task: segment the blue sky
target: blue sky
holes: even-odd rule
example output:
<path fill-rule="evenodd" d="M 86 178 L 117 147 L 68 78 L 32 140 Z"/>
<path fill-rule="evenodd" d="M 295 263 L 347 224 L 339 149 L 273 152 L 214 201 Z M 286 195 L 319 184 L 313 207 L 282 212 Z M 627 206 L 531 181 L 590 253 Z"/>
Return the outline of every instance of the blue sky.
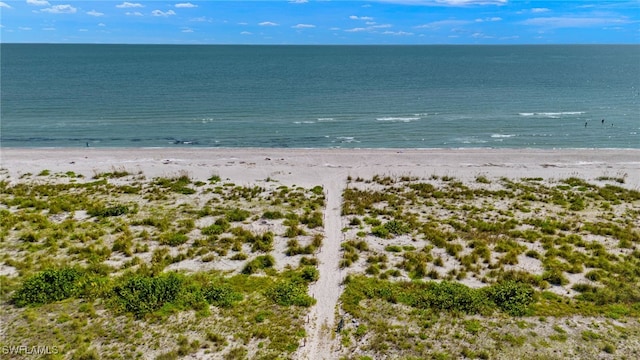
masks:
<path fill-rule="evenodd" d="M 640 43 L 640 0 L 596 1 L 452 0 L 315 1 L 311 0 L 271 1 L 147 1 L 143 0 L 105 1 L 1 0 L 0 5 L 0 41 L 6 43 L 129 43 L 196 44 L 554 44 L 577 43 Z"/>

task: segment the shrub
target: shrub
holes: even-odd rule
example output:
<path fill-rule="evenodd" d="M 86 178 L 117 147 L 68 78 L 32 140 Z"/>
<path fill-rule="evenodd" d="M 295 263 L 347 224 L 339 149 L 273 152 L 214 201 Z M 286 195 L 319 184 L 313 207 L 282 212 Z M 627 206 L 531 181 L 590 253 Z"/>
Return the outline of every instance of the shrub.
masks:
<path fill-rule="evenodd" d="M 279 211 L 265 211 L 262 216 L 262 218 L 267 219 L 273 220 L 276 219 L 280 219 L 284 217 L 284 215 Z"/>
<path fill-rule="evenodd" d="M 489 287 L 487 291 L 490 299 L 502 310 L 514 316 L 521 316 L 525 314 L 529 305 L 534 302 L 534 290 L 530 285 L 511 281 L 505 281 Z"/>
<path fill-rule="evenodd" d="M 390 233 L 396 235 L 401 235 L 409 232 L 410 230 L 409 226 L 405 224 L 400 221 L 394 220 L 392 220 L 384 224 L 384 226 L 388 231 Z"/>
<path fill-rule="evenodd" d="M 273 250 L 273 246 L 274 234 L 271 232 L 267 232 L 259 236 L 253 237 L 252 251 L 254 252 L 258 251 L 267 252 Z"/>
<path fill-rule="evenodd" d="M 95 207 L 88 210 L 87 213 L 88 215 L 98 217 L 109 217 L 118 216 L 126 214 L 130 212 L 130 210 L 127 206 L 123 205 L 117 205 L 110 207 Z"/>
<path fill-rule="evenodd" d="M 231 307 L 234 303 L 242 300 L 243 298 L 242 294 L 235 292 L 229 285 L 223 284 L 210 284 L 203 289 L 203 293 L 204 297 L 210 304 L 221 307 Z"/>
<path fill-rule="evenodd" d="M 319 278 L 319 272 L 315 267 L 311 266 L 306 266 L 302 269 L 301 278 L 307 282 L 313 282 L 318 280 Z"/>
<path fill-rule="evenodd" d="M 58 270 L 52 269 L 46 270 L 28 278 L 14 294 L 12 298 L 13 302 L 18 306 L 35 305 L 45 304 L 65 299 L 74 296 L 78 290 L 78 284 L 83 274 L 79 270 L 72 268 L 63 268 Z"/>
<path fill-rule="evenodd" d="M 257 257 L 246 264 L 242 271 L 243 274 L 253 274 L 263 269 L 273 267 L 275 264 L 275 259 L 270 255 L 263 255 Z"/>
<path fill-rule="evenodd" d="M 114 287 L 113 292 L 116 302 L 126 311 L 132 313 L 138 318 L 161 308 L 166 303 L 174 302 L 178 297 L 183 285 L 183 278 L 173 272 L 169 274 L 153 277 L 141 275 L 135 275 L 128 277 L 120 284 Z"/>
<path fill-rule="evenodd" d="M 548 270 L 550 271 L 545 271 L 542 276 L 542 279 L 554 285 L 564 285 L 568 284 L 568 279 L 563 275 L 562 271 L 558 270 Z"/>
<path fill-rule="evenodd" d="M 286 279 L 277 283 L 266 291 L 266 296 L 277 304 L 283 306 L 289 306 L 293 305 L 307 307 L 314 305 L 317 300 L 307 294 L 307 287 L 303 282 L 296 279 Z"/>
<path fill-rule="evenodd" d="M 221 218 L 216 220 L 214 224 L 211 225 L 201 229 L 201 233 L 208 236 L 211 235 L 219 235 L 229 230 L 230 225 L 229 224 L 227 220 L 223 218 Z"/>
<path fill-rule="evenodd" d="M 164 245 L 175 246 L 181 245 L 188 241 L 189 239 L 185 234 L 181 233 L 176 233 L 170 232 L 172 233 L 167 233 L 162 235 L 159 242 Z"/>
<path fill-rule="evenodd" d="M 312 213 L 304 215 L 301 220 L 302 223 L 307 225 L 308 228 L 312 229 L 321 226 L 323 226 L 323 218 L 322 213 L 316 211 Z"/>
<path fill-rule="evenodd" d="M 419 307 L 425 306 L 441 310 L 452 311 L 458 311 L 466 313 L 479 313 L 486 305 L 486 299 L 480 291 L 475 289 L 470 288 L 462 284 L 448 281 L 443 281 L 439 283 L 430 282 L 425 290 L 421 291 Z"/>
<path fill-rule="evenodd" d="M 396 245 L 389 245 L 385 247 L 385 251 L 398 253 L 401 252 L 402 252 L 402 248 L 400 246 Z"/>
<path fill-rule="evenodd" d="M 383 238 L 389 238 L 390 234 L 388 229 L 382 225 L 380 225 L 372 228 L 372 234 L 378 237 Z"/>
<path fill-rule="evenodd" d="M 237 208 L 227 211 L 225 215 L 227 220 L 231 222 L 238 222 L 246 220 L 250 215 L 250 212 L 248 211 Z"/>

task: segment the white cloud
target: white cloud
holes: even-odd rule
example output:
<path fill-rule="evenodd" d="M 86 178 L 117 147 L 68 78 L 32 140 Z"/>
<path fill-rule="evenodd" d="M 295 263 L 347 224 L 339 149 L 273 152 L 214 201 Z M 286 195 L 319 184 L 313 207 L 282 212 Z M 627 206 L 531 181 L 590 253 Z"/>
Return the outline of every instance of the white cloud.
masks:
<path fill-rule="evenodd" d="M 252 33 L 247 31 L 244 31 L 239 34 L 243 35 L 252 35 Z"/>
<path fill-rule="evenodd" d="M 508 0 L 380 0 L 388 3 L 394 3 L 408 5 L 438 6 L 464 6 L 487 5 L 506 5 L 508 2 Z"/>
<path fill-rule="evenodd" d="M 489 17 L 491 18 L 486 18 L 482 19 L 482 18 L 475 19 L 475 22 L 495 22 L 502 21 L 503 19 L 499 17 Z"/>
<path fill-rule="evenodd" d="M 213 20 L 211 18 L 203 16 L 199 17 L 198 17 L 190 19 L 189 21 L 194 22 L 212 22 Z"/>
<path fill-rule="evenodd" d="M 56 14 L 69 14 L 76 13 L 77 9 L 74 7 L 70 5 L 55 5 L 51 7 L 39 10 L 42 12 L 46 12 Z"/>
<path fill-rule="evenodd" d="M 179 3 L 174 5 L 176 6 L 174 7 L 179 8 L 197 8 L 198 6 L 191 3 Z"/>
<path fill-rule="evenodd" d="M 189 28 L 185 28 L 180 31 L 183 33 L 192 33 L 195 31 Z"/>
<path fill-rule="evenodd" d="M 546 8 L 532 8 L 531 11 L 533 13 L 542 13 L 550 11 L 550 9 Z"/>
<path fill-rule="evenodd" d="M 141 8 L 145 6 L 143 4 L 137 3 L 123 2 L 122 4 L 116 5 L 116 8 Z"/>
<path fill-rule="evenodd" d="M 396 32 L 390 31 L 386 31 L 381 34 L 397 36 L 411 36 L 415 34 L 411 32 L 409 32 L 400 31 Z"/>
<path fill-rule="evenodd" d="M 1 2 L 0 0 L 0 8 L 6 8 L 10 9 L 13 8 L 4 2 Z"/>
<path fill-rule="evenodd" d="M 521 23 L 525 25 L 537 26 L 545 28 L 572 28 L 595 27 L 609 25 L 624 24 L 630 22 L 624 18 L 602 17 L 585 17 L 563 16 L 561 17 L 543 17 L 527 19 Z"/>
<path fill-rule="evenodd" d="M 308 0 L 290 0 L 289 3 L 298 4 L 303 4 L 308 2 Z"/>
<path fill-rule="evenodd" d="M 27 4 L 37 6 L 49 6 L 50 4 L 48 1 L 44 0 L 27 0 Z"/>
<path fill-rule="evenodd" d="M 20 27 L 17 29 L 24 31 L 29 31 L 33 29 L 29 27 L 28 27 Z"/>
<path fill-rule="evenodd" d="M 102 23 L 99 23 L 98 26 L 101 27 L 106 27 L 106 24 Z"/>
<path fill-rule="evenodd" d="M 359 27 L 345 30 L 343 31 L 350 32 L 376 32 L 377 29 L 390 28 L 393 26 L 390 24 L 377 24 L 379 25 L 374 25 L 366 27 Z"/>
<path fill-rule="evenodd" d="M 297 29 L 310 28 L 314 28 L 317 26 L 310 24 L 298 24 L 294 26 L 291 27 Z"/>
<path fill-rule="evenodd" d="M 264 22 L 262 22 L 257 25 L 261 26 L 279 26 L 279 24 L 274 22 L 266 21 Z"/>
<path fill-rule="evenodd" d="M 78 29 L 79 32 L 87 32 L 90 30 L 86 29 L 82 28 L 84 29 Z"/>
<path fill-rule="evenodd" d="M 455 6 L 476 5 L 502 5 L 507 4 L 508 0 L 436 0 L 437 4 L 438 3 Z"/>
<path fill-rule="evenodd" d="M 160 17 L 166 17 L 176 15 L 176 14 L 173 10 L 169 10 L 165 12 L 164 12 L 160 10 L 153 10 L 152 13 L 153 16 Z"/>
<path fill-rule="evenodd" d="M 45 27 L 47 28 L 42 28 L 43 31 L 56 31 L 56 28 L 52 27 Z"/>
<path fill-rule="evenodd" d="M 371 17 L 363 16 L 361 17 L 353 15 L 348 17 L 350 18 L 348 19 L 356 20 L 371 21 L 374 19 Z"/>
<path fill-rule="evenodd" d="M 453 19 L 449 20 L 445 20 L 437 21 L 417 26 L 414 28 L 420 28 L 431 29 L 436 30 L 445 27 L 454 27 L 459 26 L 466 25 L 470 23 L 470 21 L 464 20 L 456 20 Z"/>
<path fill-rule="evenodd" d="M 145 16 L 140 12 L 126 12 L 125 15 L 130 16 Z"/>
<path fill-rule="evenodd" d="M 91 11 L 86 12 L 86 14 L 92 16 L 99 17 L 104 15 L 104 13 L 99 12 L 95 10 L 91 10 Z"/>

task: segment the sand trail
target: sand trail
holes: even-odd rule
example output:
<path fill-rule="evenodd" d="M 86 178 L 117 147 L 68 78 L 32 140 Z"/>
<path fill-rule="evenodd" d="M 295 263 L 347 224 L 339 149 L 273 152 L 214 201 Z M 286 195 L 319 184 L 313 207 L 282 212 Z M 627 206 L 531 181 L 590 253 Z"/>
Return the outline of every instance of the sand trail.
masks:
<path fill-rule="evenodd" d="M 310 294 L 317 300 L 317 304 L 311 309 L 306 327 L 307 337 L 304 342 L 304 346 L 300 348 L 298 358 L 305 359 L 332 359 L 337 357 L 337 341 L 334 335 L 336 326 L 335 316 L 336 308 L 341 292 L 342 273 L 339 268 L 340 246 L 342 240 L 341 223 L 341 203 L 343 187 L 346 179 L 335 175 L 325 181 L 326 209 L 324 219 L 325 238 L 321 249 L 317 255 L 320 276 L 318 281 L 310 286 Z"/>

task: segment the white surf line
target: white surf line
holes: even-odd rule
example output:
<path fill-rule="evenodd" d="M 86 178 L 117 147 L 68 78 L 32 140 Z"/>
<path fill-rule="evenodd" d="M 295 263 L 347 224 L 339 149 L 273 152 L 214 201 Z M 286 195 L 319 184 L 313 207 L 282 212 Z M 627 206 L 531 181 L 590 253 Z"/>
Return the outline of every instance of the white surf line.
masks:
<path fill-rule="evenodd" d="M 340 245 L 342 240 L 341 223 L 341 213 L 342 193 L 345 179 L 341 176 L 337 176 L 327 181 L 325 190 L 326 202 L 324 221 L 324 227 L 325 237 L 320 251 L 317 255 L 319 274 L 319 280 L 310 286 L 309 293 L 318 301 L 310 310 L 306 327 L 307 338 L 298 351 L 300 359 L 319 360 L 338 358 L 338 342 L 335 336 L 336 323 L 335 318 L 336 307 L 342 290 L 341 288 L 342 276 L 339 266 L 340 254 Z"/>

